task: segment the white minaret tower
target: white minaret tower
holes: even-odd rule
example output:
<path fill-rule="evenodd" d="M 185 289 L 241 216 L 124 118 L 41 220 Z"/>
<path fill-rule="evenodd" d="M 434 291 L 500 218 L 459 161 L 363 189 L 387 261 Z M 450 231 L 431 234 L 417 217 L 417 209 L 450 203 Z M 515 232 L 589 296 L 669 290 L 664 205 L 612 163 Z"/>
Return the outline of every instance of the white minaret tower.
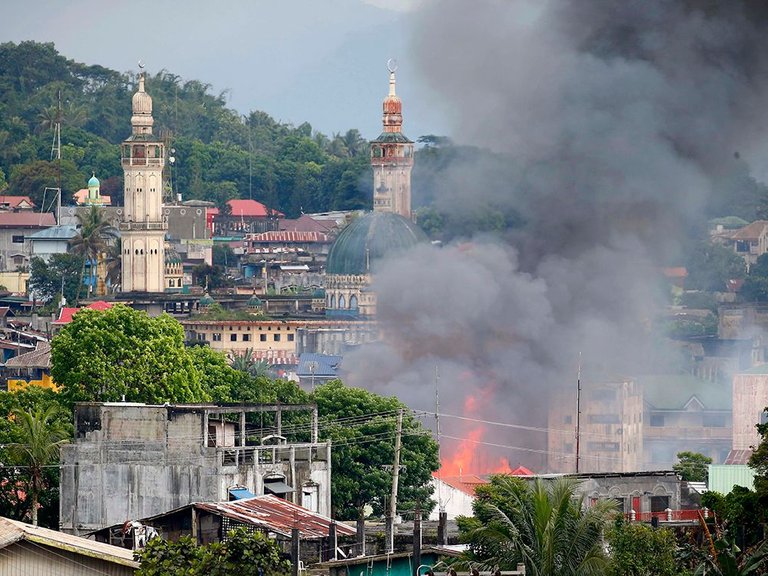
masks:
<path fill-rule="evenodd" d="M 165 153 L 163 142 L 152 134 L 153 119 L 152 114 L 152 99 L 145 91 L 145 81 L 143 67 L 140 62 L 139 88 L 132 98 L 132 135 L 123 142 L 121 156 L 124 173 L 124 209 L 123 220 L 120 225 L 122 244 L 122 292 L 164 292 L 164 244 L 167 221 L 163 219 L 162 203 L 163 172 Z"/>
<path fill-rule="evenodd" d="M 373 205 L 374 211 L 395 213 L 411 220 L 411 172 L 413 164 L 413 143 L 402 132 L 402 104 L 400 98 L 396 95 L 395 64 L 391 59 L 388 63 L 389 75 L 389 93 L 383 102 L 383 133 L 371 143 L 371 160 L 374 182 Z"/>

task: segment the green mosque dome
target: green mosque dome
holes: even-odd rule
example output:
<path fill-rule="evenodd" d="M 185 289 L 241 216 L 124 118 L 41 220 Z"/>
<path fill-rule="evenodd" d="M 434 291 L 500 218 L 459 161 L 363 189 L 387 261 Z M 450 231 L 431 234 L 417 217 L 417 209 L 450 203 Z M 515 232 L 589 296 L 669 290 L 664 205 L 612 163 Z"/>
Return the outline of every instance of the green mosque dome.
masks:
<path fill-rule="evenodd" d="M 382 212 L 371 212 L 350 223 L 339 235 L 331 247 L 327 260 L 327 273 L 339 275 L 362 275 L 371 272 L 375 267 L 375 261 L 385 256 L 405 250 L 417 244 L 428 241 L 427 236 L 416 224 L 397 214 Z"/>
<path fill-rule="evenodd" d="M 89 179 L 88 183 L 88 187 L 98 187 L 100 186 L 100 182 L 97 177 L 96 179 L 95 174 Z"/>
<path fill-rule="evenodd" d="M 262 300 L 259 298 L 254 294 L 250 298 L 247 303 L 247 307 L 252 308 L 258 308 L 262 306 Z"/>
<path fill-rule="evenodd" d="M 207 307 L 212 305 L 215 303 L 214 299 L 210 296 L 208 292 L 206 291 L 204 295 L 200 298 L 199 302 L 199 306 L 203 307 Z"/>

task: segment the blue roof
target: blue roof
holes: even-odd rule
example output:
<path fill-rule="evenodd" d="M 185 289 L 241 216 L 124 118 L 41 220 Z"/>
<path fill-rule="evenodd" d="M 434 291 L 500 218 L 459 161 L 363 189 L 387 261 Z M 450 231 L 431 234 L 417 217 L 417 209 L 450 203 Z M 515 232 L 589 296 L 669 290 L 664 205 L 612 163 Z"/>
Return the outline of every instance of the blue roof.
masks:
<path fill-rule="evenodd" d="M 56 225 L 37 232 L 26 237 L 32 240 L 68 240 L 75 237 L 78 233 L 75 225 Z"/>
<path fill-rule="evenodd" d="M 299 364 L 296 373 L 298 376 L 337 377 L 337 371 L 342 360 L 342 356 L 320 354 L 314 353 L 302 353 L 299 358 Z"/>
<path fill-rule="evenodd" d="M 248 490 L 244 488 L 233 488 L 229 490 L 229 494 L 235 499 L 238 500 L 255 497 L 256 495 L 252 493 Z"/>

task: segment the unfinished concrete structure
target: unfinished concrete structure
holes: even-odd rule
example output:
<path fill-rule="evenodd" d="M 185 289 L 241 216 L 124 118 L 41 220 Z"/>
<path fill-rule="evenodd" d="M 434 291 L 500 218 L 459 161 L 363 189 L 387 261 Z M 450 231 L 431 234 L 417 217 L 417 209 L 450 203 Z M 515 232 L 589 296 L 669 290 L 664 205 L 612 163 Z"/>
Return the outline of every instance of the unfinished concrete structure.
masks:
<path fill-rule="evenodd" d="M 75 406 L 75 440 L 61 451 L 60 530 L 80 535 L 128 520 L 153 516 L 196 502 L 227 501 L 233 488 L 243 488 L 257 495 L 274 494 L 324 516 L 331 516 L 331 443 L 318 441 L 317 408 L 313 405 L 263 405 L 241 406 L 191 405 L 153 405 L 122 403 L 82 403 Z M 291 418 L 291 438 L 284 436 L 283 415 Z M 248 414 L 258 415 L 259 424 L 248 423 Z"/>

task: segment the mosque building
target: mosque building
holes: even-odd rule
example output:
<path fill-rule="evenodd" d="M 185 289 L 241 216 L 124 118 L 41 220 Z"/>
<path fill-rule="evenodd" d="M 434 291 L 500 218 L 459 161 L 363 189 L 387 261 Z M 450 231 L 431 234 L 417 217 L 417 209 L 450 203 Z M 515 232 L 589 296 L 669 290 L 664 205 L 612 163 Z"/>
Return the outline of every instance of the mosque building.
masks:
<path fill-rule="evenodd" d="M 411 202 L 411 175 L 414 143 L 402 133 L 402 103 L 396 92 L 395 70 L 390 65 L 389 93 L 383 102 L 383 133 L 371 143 L 371 160 L 374 182 L 373 211 L 355 219 L 340 233 L 329 251 L 326 268 L 326 313 L 328 317 L 372 318 L 376 313 L 376 295 L 371 289 L 371 274 L 376 272 L 376 263 L 384 257 L 407 249 L 418 243 L 427 241 L 426 234 L 412 221 Z"/>
<path fill-rule="evenodd" d="M 167 220 L 163 217 L 162 194 L 163 181 L 162 174 L 165 161 L 164 143 L 153 134 L 152 98 L 145 92 L 145 79 L 143 70 L 139 77 L 139 87 L 132 99 L 132 133 L 122 144 L 121 160 L 124 171 L 124 209 L 120 229 L 122 241 L 121 275 L 123 292 L 163 292 L 165 288 L 165 235 L 168 227 Z"/>

